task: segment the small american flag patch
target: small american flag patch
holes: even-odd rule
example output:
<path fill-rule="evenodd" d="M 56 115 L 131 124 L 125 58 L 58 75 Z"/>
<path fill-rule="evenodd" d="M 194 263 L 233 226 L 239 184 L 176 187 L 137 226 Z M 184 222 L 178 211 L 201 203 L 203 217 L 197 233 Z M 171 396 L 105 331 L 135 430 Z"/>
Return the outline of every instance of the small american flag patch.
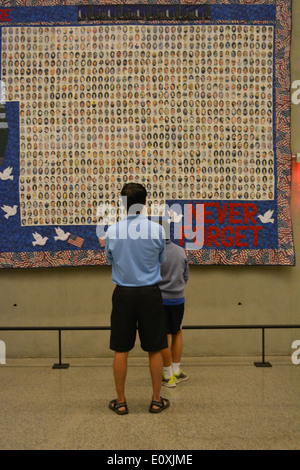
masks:
<path fill-rule="evenodd" d="M 81 238 L 71 234 L 67 241 L 68 243 L 77 247 L 81 248 L 82 245 L 84 241 L 85 240 Z"/>

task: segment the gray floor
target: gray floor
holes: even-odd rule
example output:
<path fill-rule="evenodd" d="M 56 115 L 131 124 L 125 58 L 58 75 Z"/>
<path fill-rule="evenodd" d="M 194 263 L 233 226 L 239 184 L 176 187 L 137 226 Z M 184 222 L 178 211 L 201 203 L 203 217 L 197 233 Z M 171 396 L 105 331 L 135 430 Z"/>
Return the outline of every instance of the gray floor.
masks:
<path fill-rule="evenodd" d="M 300 365 L 293 365 L 290 357 L 270 357 L 273 368 L 256 368 L 252 362 L 260 358 L 183 358 L 183 366 L 189 377 L 188 381 L 180 384 L 174 389 L 162 388 L 162 396 L 171 399 L 171 408 L 156 416 L 148 412 L 151 396 L 151 383 L 146 359 L 129 357 L 129 367 L 127 379 L 127 400 L 130 414 L 119 417 L 107 408 L 109 400 L 115 397 L 111 359 L 69 359 L 70 367 L 66 370 L 52 370 L 55 359 L 8 359 L 6 365 L 0 365 L 0 414 L 1 418 L 0 449 L 37 450 L 55 449 L 100 450 L 142 450 L 261 449 L 300 449 Z"/>

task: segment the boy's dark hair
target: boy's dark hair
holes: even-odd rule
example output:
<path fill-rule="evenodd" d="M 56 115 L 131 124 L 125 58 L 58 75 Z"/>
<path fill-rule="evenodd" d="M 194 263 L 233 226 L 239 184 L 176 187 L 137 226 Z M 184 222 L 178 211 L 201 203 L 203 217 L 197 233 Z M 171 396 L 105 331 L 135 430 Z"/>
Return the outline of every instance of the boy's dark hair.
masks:
<path fill-rule="evenodd" d="M 146 202 L 147 192 L 145 188 L 142 184 L 136 183 L 129 183 L 124 185 L 121 191 L 121 195 L 123 200 L 123 202 L 127 210 L 128 211 L 130 207 L 134 205 L 135 204 L 145 205 Z M 126 197 L 127 199 L 124 198 Z"/>

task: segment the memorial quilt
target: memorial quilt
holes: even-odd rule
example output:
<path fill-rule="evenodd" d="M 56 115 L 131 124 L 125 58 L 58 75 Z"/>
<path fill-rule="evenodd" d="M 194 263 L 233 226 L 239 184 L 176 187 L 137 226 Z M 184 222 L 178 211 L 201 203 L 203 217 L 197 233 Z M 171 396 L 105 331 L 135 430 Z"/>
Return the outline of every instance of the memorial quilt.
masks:
<path fill-rule="evenodd" d="M 0 268 L 27 268 L 106 265 L 105 238 L 107 227 L 125 215 L 119 197 L 124 183 L 137 182 L 147 187 L 147 216 L 169 223 L 171 239 L 186 250 L 191 265 L 295 265 L 295 258 L 290 210 L 291 165 L 290 134 L 290 70 L 291 0 L 201 0 L 197 2 L 111 2 L 5 1 L 0 8 L 0 75 L 1 79 L 0 122 Z"/>

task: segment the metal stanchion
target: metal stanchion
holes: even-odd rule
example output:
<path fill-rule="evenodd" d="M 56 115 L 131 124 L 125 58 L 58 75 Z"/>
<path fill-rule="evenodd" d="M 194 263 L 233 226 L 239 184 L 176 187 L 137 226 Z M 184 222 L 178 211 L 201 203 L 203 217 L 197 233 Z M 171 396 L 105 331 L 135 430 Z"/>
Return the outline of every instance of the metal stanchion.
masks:
<path fill-rule="evenodd" d="M 61 360 L 61 329 L 59 329 L 59 363 L 54 364 L 52 368 L 53 369 L 65 369 L 69 368 L 69 364 L 67 363 L 62 363 Z"/>
<path fill-rule="evenodd" d="M 271 363 L 269 362 L 265 362 L 265 328 L 262 328 L 262 361 L 260 362 L 254 362 L 254 365 L 257 367 L 272 367 Z"/>

